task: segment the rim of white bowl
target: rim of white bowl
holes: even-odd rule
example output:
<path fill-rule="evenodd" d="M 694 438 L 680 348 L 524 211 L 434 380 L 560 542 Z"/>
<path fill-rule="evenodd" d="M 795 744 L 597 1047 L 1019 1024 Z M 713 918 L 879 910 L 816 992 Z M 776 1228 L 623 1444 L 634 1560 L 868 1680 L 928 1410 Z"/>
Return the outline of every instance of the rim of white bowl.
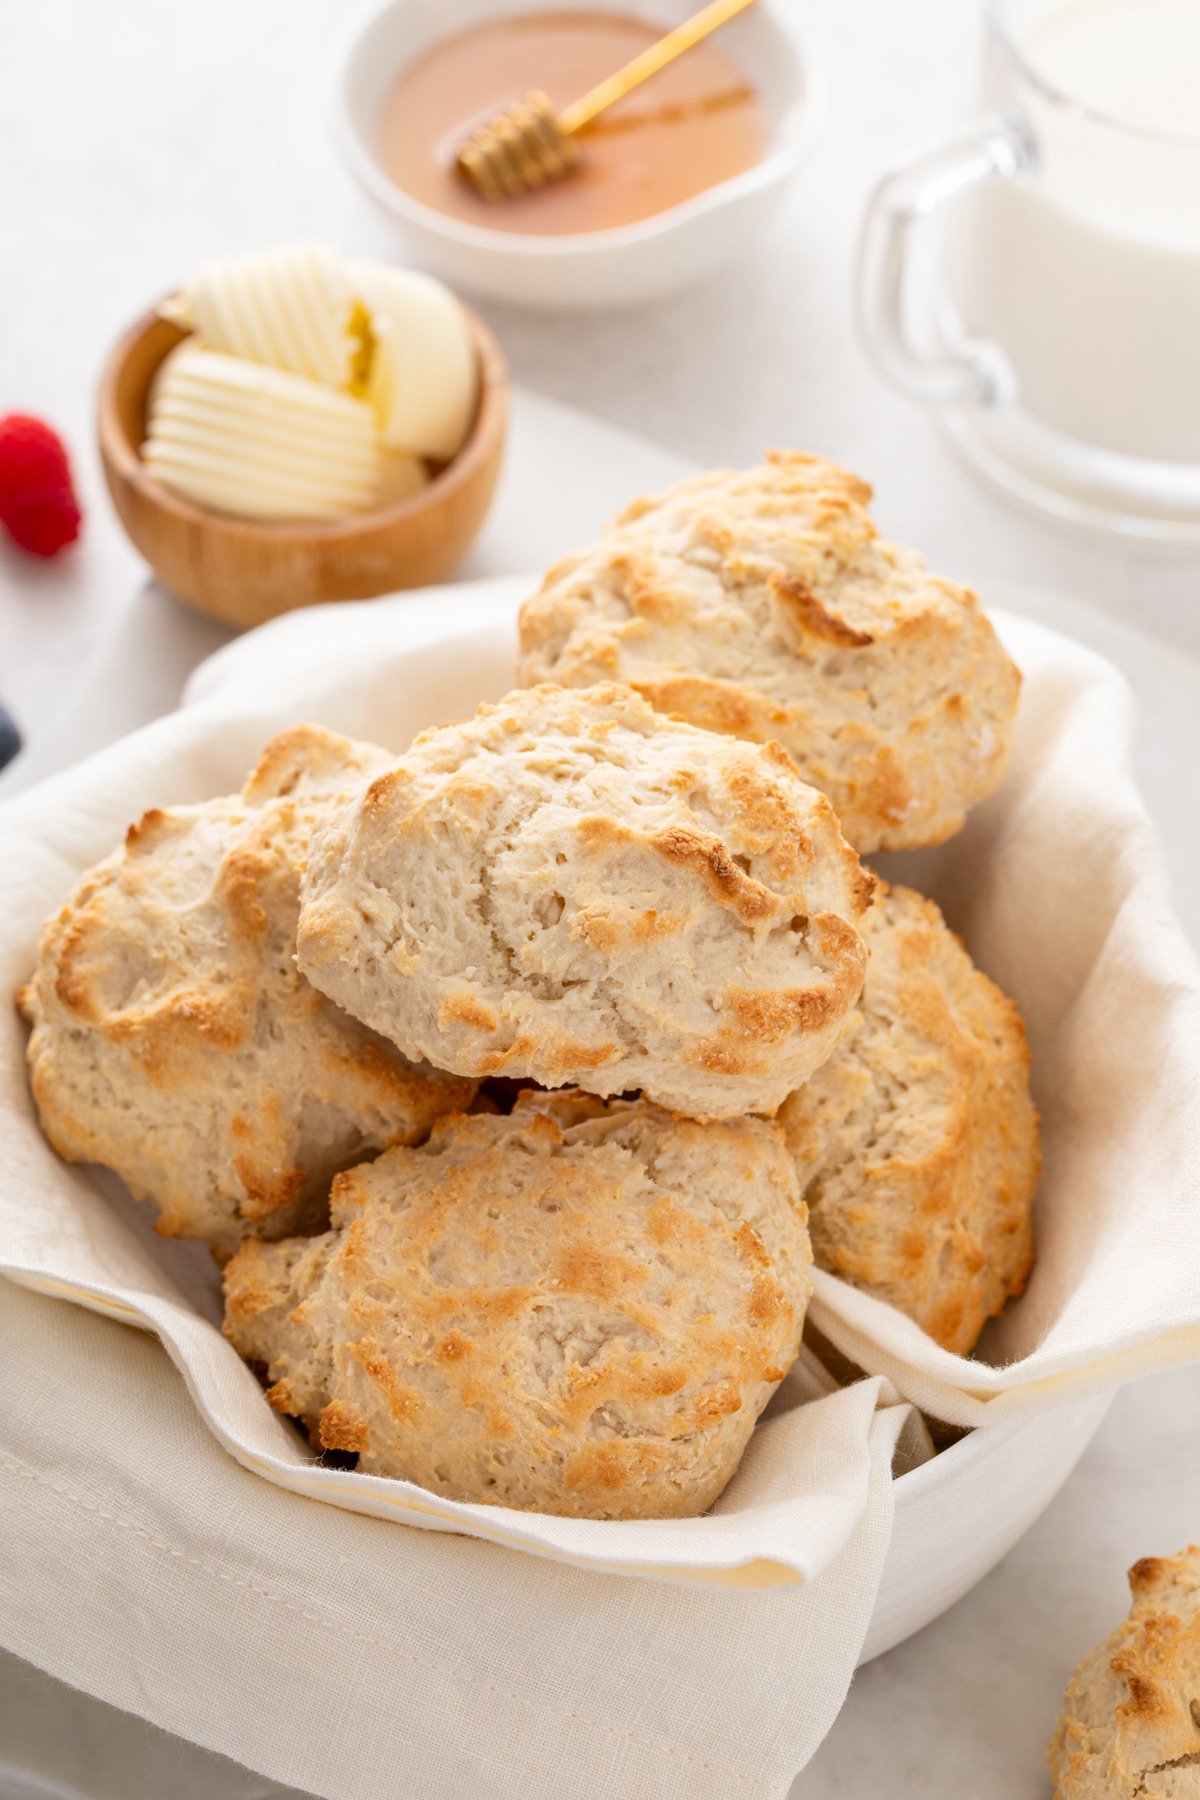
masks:
<path fill-rule="evenodd" d="M 788 13 L 764 6 L 763 13 L 787 42 L 803 77 L 803 89 L 790 102 L 775 130 L 784 140 L 773 153 L 741 174 L 706 189 L 686 201 L 630 225 L 580 233 L 542 234 L 499 231 L 458 220 L 416 199 L 387 175 L 367 143 L 350 103 L 349 90 L 354 64 L 364 41 L 384 15 L 404 4 L 404 0 L 387 0 L 356 27 L 341 55 L 334 123 L 335 144 L 351 172 L 370 195 L 398 218 L 465 248 L 520 258 L 548 257 L 565 259 L 653 240 L 688 222 L 751 194 L 778 185 L 797 170 L 809 156 L 824 126 L 827 106 L 827 83 L 821 59 L 813 54 L 810 36 Z M 405 64 L 399 60 L 392 74 L 398 75 Z"/>

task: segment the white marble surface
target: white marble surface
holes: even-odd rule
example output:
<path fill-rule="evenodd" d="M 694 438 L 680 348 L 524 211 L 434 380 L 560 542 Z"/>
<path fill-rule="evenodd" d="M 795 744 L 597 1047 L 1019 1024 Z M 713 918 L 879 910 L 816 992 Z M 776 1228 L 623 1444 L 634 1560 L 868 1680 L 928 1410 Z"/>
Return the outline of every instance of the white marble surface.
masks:
<path fill-rule="evenodd" d="M 364 254 L 396 254 L 398 243 L 341 171 L 327 133 L 333 58 L 369 0 L 208 0 L 202 9 L 138 0 L 103 8 L 82 0 L 11 1 L 3 10 L 0 106 L 0 407 L 40 411 L 67 433 L 89 518 L 79 549 L 43 567 L 0 545 L 0 692 L 26 731 L 32 754 L 0 790 L 170 703 L 193 663 L 223 635 L 148 585 L 105 500 L 90 435 L 94 380 L 116 331 L 199 259 L 272 241 L 317 235 Z M 828 134 L 770 243 L 751 261 L 681 300 L 621 316 L 547 319 L 487 306 L 520 381 L 700 463 L 748 461 L 767 443 L 791 443 L 840 457 L 875 482 L 883 527 L 923 548 L 934 566 L 993 592 L 1019 582 L 1019 603 L 1108 650 L 1129 672 L 1147 715 L 1141 766 L 1194 941 L 1200 941 L 1200 854 L 1192 825 L 1200 799 L 1200 677 L 1186 652 L 1200 653 L 1200 564 L 1074 538 L 1009 510 L 962 471 L 932 421 L 885 391 L 859 355 L 850 329 L 850 265 L 861 201 L 883 165 L 969 105 L 980 24 L 973 0 L 804 0 L 832 80 Z M 793 1791 L 798 1800 L 1009 1800 L 1046 1795 L 1043 1748 L 1069 1667 L 1124 1611 L 1122 1570 L 1140 1554 L 1170 1551 L 1200 1534 L 1200 1373 L 1190 1370 L 1125 1391 L 1073 1479 L 1037 1527 L 989 1578 L 940 1622 L 861 1672 L 833 1732 Z M 55 1792 L 127 1800 L 163 1793 L 242 1800 L 284 1791 L 62 1690 L 9 1659 L 0 1663 L 0 1769 L 5 1793 Z M 536 487 L 547 441 L 585 451 L 584 428 L 530 396 L 519 400 L 509 490 L 468 572 L 482 573 L 539 561 L 625 496 L 583 488 L 549 517 Z M 626 446 L 631 489 L 671 472 L 672 458 Z"/>

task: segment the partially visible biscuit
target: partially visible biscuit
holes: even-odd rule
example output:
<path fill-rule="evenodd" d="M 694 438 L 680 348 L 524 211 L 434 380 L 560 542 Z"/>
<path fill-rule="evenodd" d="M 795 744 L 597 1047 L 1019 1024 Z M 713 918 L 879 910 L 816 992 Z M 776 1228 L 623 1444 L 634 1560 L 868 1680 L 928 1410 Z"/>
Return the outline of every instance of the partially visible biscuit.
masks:
<path fill-rule="evenodd" d="M 223 1255 L 234 1250 L 245 1232 L 272 1238 L 321 1224 L 333 1173 L 391 1144 L 417 1141 L 442 1112 L 470 1103 L 473 1085 L 414 1068 L 394 1047 L 333 1006 L 298 974 L 294 958 L 300 877 L 313 824 L 332 799 L 389 766 L 387 753 L 308 725 L 285 733 L 268 745 L 241 795 L 173 809 L 153 809 L 129 829 L 123 846 L 87 874 L 44 931 L 36 969 L 19 1002 L 33 1029 L 28 1048 L 31 1083 L 43 1131 L 66 1160 L 100 1162 L 117 1171 L 136 1196 L 159 1205 L 161 1234 L 207 1240 Z"/>
<path fill-rule="evenodd" d="M 775 739 L 793 756 L 803 778 L 830 797 L 848 841 L 861 852 L 936 844 L 961 828 L 967 810 L 996 788 L 1006 765 L 1021 679 L 972 591 L 929 575 L 919 555 L 879 539 L 868 515 L 869 487 L 831 462 L 777 451 L 756 469 L 707 473 L 635 502 L 614 520 L 599 543 L 557 564 L 522 610 L 519 680 L 583 687 L 613 679 L 631 686 L 659 710 L 708 729 L 763 742 Z"/>
<path fill-rule="evenodd" d="M 802 782 L 783 752 L 721 737 L 660 716 L 629 690 L 611 685 L 580 692 L 551 687 L 515 693 L 466 722 L 424 733 L 395 765 L 330 816 L 313 835 L 298 940 L 300 967 L 315 985 L 411 1055 L 465 1075 L 527 1077 L 549 1088 L 574 1084 L 604 1096 L 633 1090 L 696 1117 L 725 1117 L 772 1109 L 829 1054 L 860 989 L 866 955 L 855 927 L 873 884 L 842 837 L 828 801 Z"/>
<path fill-rule="evenodd" d="M 860 927 L 871 955 L 859 1005 L 841 1048 L 779 1111 L 807 1206 L 817 1267 L 822 1267 L 899 1308 L 945 1348 L 964 1355 L 973 1346 L 986 1319 L 1022 1290 L 1032 1263 L 1031 1207 L 1040 1167 L 1038 1123 L 1028 1084 L 1029 1052 L 1016 1006 L 978 970 L 933 903 L 904 888 L 883 885 Z"/>
<path fill-rule="evenodd" d="M 1125 1623 L 1081 1660 L 1070 1679 L 1047 1757 L 1055 1782 L 1055 1800 L 1200 1800 L 1200 1547 L 1192 1545 L 1175 1557 L 1142 1559 L 1128 1571 L 1133 1603 Z"/>
<path fill-rule="evenodd" d="M 310 1422 L 324 1446 L 358 1453 L 360 1471 L 409 1480 L 448 1498 L 588 1518 L 684 1517 L 705 1511 L 727 1485 L 763 1407 L 797 1355 L 808 1290 L 809 1244 L 793 1171 L 777 1126 L 751 1117 L 709 1126 L 670 1115 L 644 1101 L 605 1103 L 580 1091 L 523 1095 L 512 1114 L 444 1118 L 422 1148 L 394 1150 L 335 1181 L 329 1234 L 265 1246 L 248 1239 L 226 1270 L 226 1334 L 245 1357 L 269 1365 L 271 1404 Z"/>

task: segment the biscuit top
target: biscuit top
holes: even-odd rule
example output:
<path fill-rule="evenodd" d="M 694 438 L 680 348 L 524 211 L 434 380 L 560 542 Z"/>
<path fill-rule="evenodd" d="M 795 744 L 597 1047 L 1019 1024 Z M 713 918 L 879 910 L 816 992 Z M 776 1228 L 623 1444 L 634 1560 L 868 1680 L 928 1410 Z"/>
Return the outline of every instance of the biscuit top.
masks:
<path fill-rule="evenodd" d="M 828 801 L 803 783 L 782 751 L 721 738 L 660 716 L 628 690 L 610 685 L 580 692 L 545 686 L 482 708 L 472 721 L 423 734 L 401 760 L 316 830 L 311 847 L 298 940 L 300 965 L 313 983 L 411 1054 L 460 1074 L 525 1076 L 551 1087 L 572 1083 L 605 1095 L 632 1089 L 698 1117 L 772 1109 L 826 1057 L 861 986 L 865 955 L 855 926 L 873 883 L 842 838 Z"/>
<path fill-rule="evenodd" d="M 866 483 L 832 463 L 795 453 L 773 452 L 765 464 L 744 471 L 716 470 L 680 481 L 659 495 L 640 497 L 613 518 L 599 544 L 563 559 L 546 574 L 542 592 L 521 609 L 522 653 L 527 658 L 550 666 L 561 652 L 570 614 L 542 603 L 547 592 L 564 588 L 583 602 L 585 587 L 599 627 L 608 619 L 632 622 L 624 634 L 629 652 L 688 665 L 700 650 L 707 673 L 731 681 L 766 675 L 780 650 L 821 655 L 876 645 L 932 611 L 948 614 L 961 604 L 979 605 L 973 594 L 930 577 L 919 554 L 880 540 L 866 510 L 873 493 Z M 588 655 L 589 643 L 582 637 L 571 649 L 580 660 Z"/>
<path fill-rule="evenodd" d="M 387 752 L 303 725 L 272 740 L 239 795 L 171 809 L 153 807 L 127 830 L 123 847 L 88 874 L 48 932 L 42 955 L 53 949 L 52 987 L 44 997 L 125 1046 L 153 1081 L 167 1083 L 184 1065 L 211 1048 L 233 1050 L 253 1033 L 261 989 L 276 976 L 288 986 L 296 985 L 292 959 L 300 880 L 313 824 L 330 800 L 389 764 Z"/>
<path fill-rule="evenodd" d="M 298 808 L 306 802 L 323 802 L 343 794 L 361 778 L 378 773 L 394 760 L 389 752 L 373 744 L 344 737 L 316 724 L 304 724 L 285 730 L 269 741 L 243 786 L 241 797 L 246 806 L 258 808 L 278 800 L 291 800 Z"/>
<path fill-rule="evenodd" d="M 761 741 L 778 738 L 809 780 L 831 796 L 849 840 L 862 851 L 938 841 L 961 824 L 964 808 L 991 791 L 1003 770 L 1020 677 L 971 591 L 931 576 L 918 553 L 881 540 L 867 514 L 870 487 L 829 461 L 777 451 L 759 468 L 710 472 L 633 503 L 612 522 L 599 543 L 557 564 L 521 611 L 520 679 L 583 686 L 609 678 L 628 683 L 660 709 L 714 730 Z"/>
<path fill-rule="evenodd" d="M 776 1127 L 756 1118 L 706 1125 L 673 1117 L 646 1102 L 605 1102 L 577 1092 L 523 1095 L 511 1116 L 445 1117 L 421 1149 L 393 1151 L 336 1179 L 330 1233 L 323 1239 L 245 1248 L 227 1272 L 227 1332 L 243 1353 L 270 1363 L 273 1405 L 318 1420 L 324 1444 L 359 1452 L 361 1470 L 407 1477 L 450 1497 L 594 1517 L 680 1516 L 703 1510 L 726 1483 L 763 1404 L 796 1355 L 807 1296 L 808 1241 L 792 1171 Z"/>
<path fill-rule="evenodd" d="M 930 576 L 918 552 L 881 540 L 867 512 L 873 494 L 869 484 L 830 461 L 794 452 L 774 451 L 762 464 L 747 470 L 717 470 L 684 480 L 656 496 L 641 496 L 614 517 L 607 536 L 652 539 L 662 555 L 718 577 L 715 585 L 697 580 L 693 603 L 700 618 L 724 600 L 745 611 L 736 628 L 754 635 L 745 645 L 748 661 L 762 654 L 763 638 L 773 631 L 793 648 L 850 650 L 882 642 L 930 611 L 948 614 L 963 603 L 979 606 L 973 593 Z M 674 622 L 669 605 L 660 620 L 668 630 Z"/>
<path fill-rule="evenodd" d="M 1072 1675 L 1047 1758 L 1056 1780 L 1055 1800 L 1193 1800 L 1200 1792 L 1200 1547 L 1192 1545 L 1175 1557 L 1143 1558 L 1128 1571 L 1133 1603 L 1127 1620 L 1106 1641 L 1083 1658 Z"/>

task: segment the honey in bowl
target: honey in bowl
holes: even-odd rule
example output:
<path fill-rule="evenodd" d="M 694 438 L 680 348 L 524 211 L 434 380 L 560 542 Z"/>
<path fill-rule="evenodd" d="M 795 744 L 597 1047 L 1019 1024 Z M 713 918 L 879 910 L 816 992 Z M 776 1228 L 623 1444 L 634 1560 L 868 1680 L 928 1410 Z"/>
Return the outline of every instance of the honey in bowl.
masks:
<path fill-rule="evenodd" d="M 418 201 L 464 222 L 524 234 L 572 234 L 620 227 L 658 214 L 757 165 L 767 149 L 767 123 L 760 99 L 735 60 L 708 42 L 698 44 L 596 119 L 578 137 L 582 167 L 536 192 L 492 203 L 479 196 L 455 171 L 455 156 L 464 138 L 534 88 L 543 92 L 561 110 L 658 40 L 666 28 L 614 14 L 564 12 L 513 16 L 494 20 L 442 41 L 404 69 L 385 104 L 379 141 L 382 165 L 392 180 Z"/>

